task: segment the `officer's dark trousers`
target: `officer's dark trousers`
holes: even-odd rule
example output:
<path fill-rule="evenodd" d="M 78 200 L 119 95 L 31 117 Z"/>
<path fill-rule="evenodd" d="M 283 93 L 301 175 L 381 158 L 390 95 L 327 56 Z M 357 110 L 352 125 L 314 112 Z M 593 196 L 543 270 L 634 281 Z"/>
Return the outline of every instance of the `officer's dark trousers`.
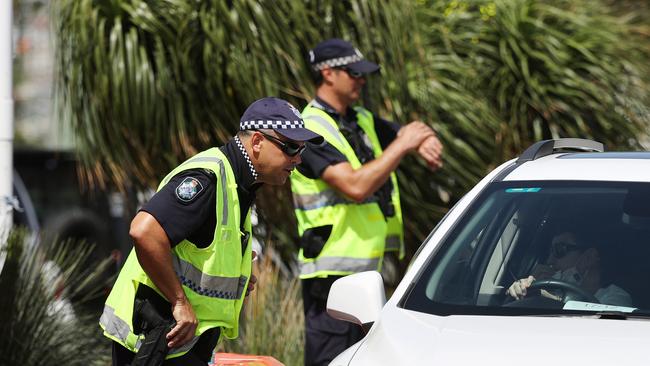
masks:
<path fill-rule="evenodd" d="M 190 366 L 207 366 L 212 355 L 212 351 L 216 345 L 216 343 L 208 345 L 199 345 L 197 341 L 197 345 L 185 355 L 167 360 L 162 364 L 165 366 L 181 366 L 185 365 Z M 112 360 L 112 366 L 126 366 L 130 365 L 134 358 L 135 354 L 118 343 L 113 341 Z"/>
<path fill-rule="evenodd" d="M 329 316 L 326 311 L 327 296 L 332 283 L 340 276 L 333 277 L 302 280 L 302 290 L 305 318 L 305 366 L 325 366 L 343 351 L 363 338 L 363 332 L 360 326 L 347 322 L 335 319 Z"/>

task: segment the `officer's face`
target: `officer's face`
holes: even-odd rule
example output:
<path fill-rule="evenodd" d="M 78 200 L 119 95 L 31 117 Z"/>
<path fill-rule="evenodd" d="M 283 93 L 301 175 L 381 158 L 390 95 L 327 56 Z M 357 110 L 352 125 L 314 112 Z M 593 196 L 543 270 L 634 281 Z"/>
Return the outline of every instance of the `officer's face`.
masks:
<path fill-rule="evenodd" d="M 335 93 L 349 105 L 357 101 L 360 97 L 362 89 L 366 82 L 365 76 L 355 77 L 351 76 L 346 70 L 340 69 L 332 69 L 332 83 Z"/>
<path fill-rule="evenodd" d="M 259 149 L 257 170 L 260 176 L 260 181 L 273 185 L 283 185 L 293 170 L 301 161 L 300 153 L 290 157 L 286 151 L 294 153 L 296 146 L 303 146 L 305 142 L 298 142 L 290 140 L 272 131 L 263 132 L 256 131 L 253 137 L 253 142 Z M 285 146 L 283 152 L 283 144 L 289 144 L 288 148 Z"/>

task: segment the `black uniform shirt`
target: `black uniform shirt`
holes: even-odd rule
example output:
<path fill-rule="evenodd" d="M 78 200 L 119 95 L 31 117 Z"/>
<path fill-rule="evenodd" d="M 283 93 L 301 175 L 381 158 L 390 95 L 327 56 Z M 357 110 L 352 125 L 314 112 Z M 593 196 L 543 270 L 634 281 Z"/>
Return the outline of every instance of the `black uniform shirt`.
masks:
<path fill-rule="evenodd" d="M 173 247 L 186 238 L 200 248 L 205 248 L 212 242 L 216 225 L 216 177 L 212 171 L 205 169 L 191 169 L 177 174 L 140 209 L 154 216 L 167 235 Z M 235 141 L 231 140 L 220 148 L 232 166 L 237 184 L 237 191 L 240 205 L 241 223 L 242 228 L 247 213 L 255 198 L 255 191 L 260 187 L 262 183 L 254 183 L 253 175 Z"/>
<path fill-rule="evenodd" d="M 320 178 L 323 172 L 328 166 L 347 161 L 345 155 L 325 141 L 322 146 L 307 144 L 307 147 L 301 156 L 302 162 L 297 168 L 302 174 L 309 178 L 316 179 Z M 362 149 L 367 153 L 372 155 L 372 148 L 367 138 L 364 139 L 365 134 L 357 124 L 357 112 L 352 108 L 348 106 L 345 116 L 341 116 L 337 111 L 317 96 L 311 106 L 324 110 L 336 122 L 348 141 L 360 158 L 361 153 L 357 150 Z M 401 126 L 396 123 L 387 121 L 376 116 L 374 116 L 375 129 L 382 149 L 385 149 L 396 137 Z M 350 135 L 346 135 L 345 130 L 356 133 L 361 138 L 364 143 L 359 142 L 355 143 Z"/>

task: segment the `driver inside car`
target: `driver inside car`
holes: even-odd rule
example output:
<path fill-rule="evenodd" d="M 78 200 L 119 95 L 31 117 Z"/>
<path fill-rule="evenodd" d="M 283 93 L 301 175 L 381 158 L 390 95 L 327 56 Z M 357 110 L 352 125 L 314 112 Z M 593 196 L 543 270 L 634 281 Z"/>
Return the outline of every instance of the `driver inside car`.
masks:
<path fill-rule="evenodd" d="M 528 288 L 537 280 L 557 280 L 574 285 L 593 295 L 601 304 L 632 307 L 633 303 L 630 295 L 623 289 L 613 284 L 602 288 L 601 281 L 601 260 L 598 248 L 581 245 L 581 243 L 573 232 L 565 231 L 553 237 L 548 258 L 545 264 L 539 264 L 534 267 L 532 273 L 528 277 L 517 280 L 507 289 L 507 295 L 517 300 L 525 299 Z M 553 300 L 562 301 L 562 297 L 557 295 L 553 290 L 540 289 L 540 295 Z"/>

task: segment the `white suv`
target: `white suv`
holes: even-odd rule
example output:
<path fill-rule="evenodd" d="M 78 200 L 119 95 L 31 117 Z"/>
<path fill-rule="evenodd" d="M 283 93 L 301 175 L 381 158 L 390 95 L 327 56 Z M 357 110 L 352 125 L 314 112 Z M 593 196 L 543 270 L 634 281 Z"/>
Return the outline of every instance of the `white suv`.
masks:
<path fill-rule="evenodd" d="M 427 238 L 392 297 L 385 303 L 381 278 L 377 272 L 365 272 L 343 278 L 334 283 L 329 296 L 328 311 L 335 317 L 357 323 L 371 329 L 364 339 L 337 357 L 330 365 L 549 365 L 650 365 L 650 303 L 650 152 L 603 152 L 603 144 L 583 139 L 543 140 L 531 146 L 517 159 L 506 162 L 488 175 L 456 204 Z"/>

